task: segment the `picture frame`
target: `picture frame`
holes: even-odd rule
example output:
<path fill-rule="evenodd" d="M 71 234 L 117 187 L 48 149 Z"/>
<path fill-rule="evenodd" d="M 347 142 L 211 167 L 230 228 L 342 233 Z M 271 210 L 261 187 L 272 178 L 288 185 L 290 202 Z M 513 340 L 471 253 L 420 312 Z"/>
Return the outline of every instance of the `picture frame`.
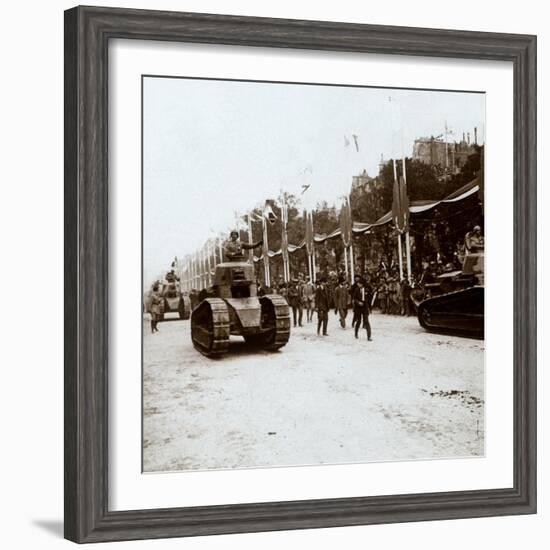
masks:
<path fill-rule="evenodd" d="M 65 538 L 79 543 L 327 527 L 536 513 L 536 36 L 264 18 L 93 7 L 77 7 L 65 12 L 65 267 L 64 434 L 65 456 Z M 108 44 L 114 38 L 349 52 L 464 59 L 506 61 L 513 63 L 514 85 L 514 297 L 514 389 L 514 481 L 513 488 L 278 502 L 119 511 L 108 510 L 109 469 L 108 464 L 108 344 L 109 340 L 108 253 Z"/>

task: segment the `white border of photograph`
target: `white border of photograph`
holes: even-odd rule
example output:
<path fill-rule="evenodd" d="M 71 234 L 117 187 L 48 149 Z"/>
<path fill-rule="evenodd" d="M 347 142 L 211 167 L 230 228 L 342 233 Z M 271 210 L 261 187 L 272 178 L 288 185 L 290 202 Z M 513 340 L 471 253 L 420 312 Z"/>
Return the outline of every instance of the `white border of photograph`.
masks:
<path fill-rule="evenodd" d="M 116 510 L 311 499 L 500 488 L 513 486 L 513 303 L 513 106 L 513 80 L 511 63 L 424 58 L 230 46 L 181 44 L 111 39 L 109 54 L 109 286 L 109 509 Z M 262 80 L 481 91 L 486 91 L 485 167 L 486 307 L 485 457 L 480 458 L 297 467 L 149 474 L 141 474 L 142 417 L 141 382 L 142 291 L 141 282 L 141 78 L 143 74 Z"/>

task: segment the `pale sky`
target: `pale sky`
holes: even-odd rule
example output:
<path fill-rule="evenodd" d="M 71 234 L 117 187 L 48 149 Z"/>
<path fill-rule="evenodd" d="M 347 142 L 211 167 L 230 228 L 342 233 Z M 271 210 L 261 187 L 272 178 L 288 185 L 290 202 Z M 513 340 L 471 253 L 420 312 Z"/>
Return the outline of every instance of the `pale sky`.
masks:
<path fill-rule="evenodd" d="M 474 126 L 478 128 L 478 143 L 484 143 L 485 111 L 485 94 L 473 93 L 334 86 L 145 77 L 143 88 L 143 139 L 144 283 L 167 270 L 174 255 L 181 257 L 200 248 L 212 233 L 226 233 L 234 227 L 235 211 L 244 214 L 268 199 L 276 199 L 282 190 L 299 195 L 303 183 L 312 184 L 307 193 L 313 203 L 323 200 L 333 203 L 350 188 L 351 178 L 366 169 L 369 175 L 376 176 L 381 155 L 386 159 L 411 155 L 414 138 L 444 134 L 445 122 L 453 132 L 448 139 L 460 141 L 464 132 L 469 132 L 473 141 Z M 358 135 L 359 152 L 355 149 L 352 134 Z M 351 144 L 345 148 L 345 135 Z"/>

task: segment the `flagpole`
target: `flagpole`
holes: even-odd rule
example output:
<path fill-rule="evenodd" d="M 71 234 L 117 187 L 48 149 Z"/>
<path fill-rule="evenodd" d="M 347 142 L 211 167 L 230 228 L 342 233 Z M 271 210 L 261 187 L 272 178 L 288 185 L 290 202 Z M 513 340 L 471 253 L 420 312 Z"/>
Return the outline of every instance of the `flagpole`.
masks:
<path fill-rule="evenodd" d="M 402 244 L 401 235 L 399 232 L 398 237 L 398 245 L 399 265 L 399 272 L 400 280 L 403 280 L 403 272 L 402 251 Z"/>
<path fill-rule="evenodd" d="M 193 253 L 191 256 L 191 273 L 190 271 L 191 279 L 191 285 L 192 289 L 196 288 L 195 283 L 195 257 Z"/>
<path fill-rule="evenodd" d="M 204 249 L 204 258 L 205 280 L 205 288 L 209 288 L 208 287 L 210 283 L 209 257 L 208 240 L 205 244 Z"/>
<path fill-rule="evenodd" d="M 344 255 L 345 271 L 345 275 L 347 280 L 349 280 L 348 263 L 348 259 L 347 248 L 348 247 L 344 246 Z"/>
<path fill-rule="evenodd" d="M 315 284 L 316 280 L 316 261 L 315 248 L 313 244 L 312 255 L 312 261 L 313 277 L 313 281 Z"/>
<path fill-rule="evenodd" d="M 201 250 L 202 268 L 202 279 L 201 284 L 202 282 L 202 288 L 206 288 L 207 287 L 206 258 L 206 251 L 204 245 L 203 246 Z"/>
<path fill-rule="evenodd" d="M 263 242 L 264 278 L 266 287 L 270 287 L 270 275 L 269 260 L 268 251 L 269 249 L 268 244 L 268 240 L 267 223 L 265 213 L 262 217 L 263 234 L 263 238 L 264 244 Z"/>
<path fill-rule="evenodd" d="M 284 278 L 286 282 L 290 282 L 290 268 L 289 261 L 287 225 L 288 223 L 288 209 L 286 201 L 286 198 L 283 193 L 282 204 L 282 211 L 281 209 L 282 217 L 282 231 L 283 233 L 281 241 L 282 247 L 283 266 L 284 274 Z"/>
<path fill-rule="evenodd" d="M 197 250 L 196 255 L 195 272 L 196 270 L 196 282 L 197 290 L 201 291 L 200 290 L 200 251 Z"/>
<path fill-rule="evenodd" d="M 403 279 L 403 267 L 402 248 L 401 235 L 398 231 L 397 238 L 398 248 L 399 270 L 400 281 Z M 393 160 L 393 167 L 394 181 L 399 185 L 397 177 L 397 171 L 395 158 L 391 160 Z"/>
<path fill-rule="evenodd" d="M 204 287 L 204 266 L 202 262 L 202 247 L 199 251 L 199 290 L 202 290 Z"/>
<path fill-rule="evenodd" d="M 252 226 L 251 214 L 248 211 L 247 215 L 248 237 L 248 243 L 251 244 L 253 243 Z M 249 248 L 249 260 L 251 264 L 253 264 L 254 252 L 253 248 Z"/>
<path fill-rule="evenodd" d="M 215 271 L 216 262 L 215 251 L 215 242 L 216 241 L 211 238 L 209 241 L 209 256 L 211 260 L 212 268 L 211 266 L 210 285 L 214 284 L 213 283 L 213 280 L 212 271 L 216 272 Z"/>
<path fill-rule="evenodd" d="M 208 271 L 207 282 L 207 286 L 210 287 L 211 285 L 211 243 L 210 238 L 207 242 L 206 246 L 207 256 L 207 265 Z"/>
<path fill-rule="evenodd" d="M 200 291 L 202 287 L 202 273 L 201 256 L 201 252 L 200 249 L 197 253 L 197 280 L 198 290 Z"/>
<path fill-rule="evenodd" d="M 196 290 L 202 291 L 202 282 L 203 278 L 202 271 L 202 251 L 203 250 L 199 249 L 197 259 L 197 272 L 198 278 L 197 283 L 200 287 Z"/>
<path fill-rule="evenodd" d="M 410 238 L 410 232 L 409 228 L 410 224 L 410 217 L 407 224 L 407 230 L 405 236 L 406 256 L 407 274 L 408 280 L 410 283 L 412 279 L 411 266 L 411 261 Z M 404 153 L 403 155 L 402 161 L 403 167 L 403 181 L 405 186 L 405 190 L 407 191 L 406 168 L 406 159 Z"/>
<path fill-rule="evenodd" d="M 188 283 L 187 279 L 188 275 L 188 263 L 186 263 L 185 271 L 184 288 L 185 291 L 188 291 Z"/>
<path fill-rule="evenodd" d="M 312 251 L 312 280 L 315 284 L 316 280 L 316 264 L 315 243 L 314 236 L 313 215 L 313 210 L 310 211 L 311 223 L 311 230 L 312 238 L 311 236 L 312 241 L 311 245 Z"/>
<path fill-rule="evenodd" d="M 355 274 L 354 258 L 353 239 L 353 223 L 351 205 L 351 193 L 348 197 L 349 214 L 350 220 L 351 229 L 350 240 L 350 264 L 351 282 L 353 282 L 353 278 Z"/>
<path fill-rule="evenodd" d="M 220 238 L 218 238 L 218 247 L 219 251 L 220 263 L 223 263 L 224 259 L 223 258 L 223 246 L 222 239 Z"/>
<path fill-rule="evenodd" d="M 313 229 L 313 212 L 306 209 L 306 232 L 308 232 L 305 238 L 309 240 L 308 236 L 311 227 L 311 249 L 309 252 L 307 249 L 307 242 L 306 245 L 306 249 L 308 257 L 308 263 L 310 278 L 310 280 L 313 284 L 315 281 L 315 277 L 313 259 L 314 252 Z"/>
<path fill-rule="evenodd" d="M 208 243 L 204 243 L 206 244 L 203 247 L 203 251 L 204 273 L 204 288 L 207 288 L 209 285 L 209 281 L 208 260 Z"/>

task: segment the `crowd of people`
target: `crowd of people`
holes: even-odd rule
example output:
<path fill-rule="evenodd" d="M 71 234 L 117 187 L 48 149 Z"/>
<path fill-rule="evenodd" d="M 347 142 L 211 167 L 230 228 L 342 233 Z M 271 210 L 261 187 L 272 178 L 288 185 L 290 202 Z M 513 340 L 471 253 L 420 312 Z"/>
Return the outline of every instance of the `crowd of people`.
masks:
<path fill-rule="evenodd" d="M 276 280 L 270 288 L 259 283 L 259 295 L 274 293 L 284 296 L 288 303 L 292 313 L 292 323 L 296 327 L 313 321 L 315 312 L 317 316 L 317 332 L 321 335 L 327 335 L 329 314 L 333 311 L 341 328 L 346 328 L 349 317 L 357 337 L 360 326 L 366 330 L 368 339 L 372 340 L 369 315 L 375 308 L 383 314 L 408 315 L 414 314 L 411 304 L 411 292 L 413 285 L 406 279 L 400 279 L 397 269 L 389 270 L 382 266 L 379 270 L 368 272 L 364 275 L 356 274 L 352 284 L 348 282 L 344 274 L 332 272 L 318 277 L 315 284 L 309 278 L 300 273 L 289 282 L 285 282 L 281 279 Z"/>
<path fill-rule="evenodd" d="M 275 278 L 271 286 L 267 286 L 256 280 L 258 296 L 275 293 L 284 297 L 289 305 L 294 327 L 300 327 L 307 323 L 313 322 L 316 313 L 317 319 L 317 334 L 327 336 L 329 315 L 333 311 L 341 328 L 345 330 L 349 315 L 356 338 L 361 327 L 366 330 L 368 341 L 372 340 L 369 314 L 376 309 L 382 314 L 409 316 L 415 314 L 413 300 L 414 293 L 421 291 L 425 297 L 429 296 L 429 287 L 442 273 L 460 269 L 457 256 L 454 262 L 431 261 L 425 264 L 423 271 L 408 278 L 401 275 L 399 269 L 396 265 L 389 268 L 382 262 L 377 269 L 369 269 L 363 274 L 355 274 L 351 285 L 348 281 L 347 275 L 341 270 L 317 275 L 315 283 L 303 273 L 296 273 L 290 281 L 285 282 L 282 277 Z M 244 245 L 238 238 L 238 232 L 233 230 L 224 248 L 226 261 L 240 261 L 244 259 L 243 251 L 259 246 L 262 242 Z M 157 280 L 149 294 L 147 311 L 151 313 L 151 332 L 158 331 L 159 310 L 162 294 L 159 290 L 161 283 Z M 474 253 L 484 249 L 484 239 L 479 226 L 475 226 L 464 238 L 464 254 Z M 192 311 L 208 294 L 207 288 L 199 290 L 193 289 L 188 293 Z M 165 287 L 170 288 L 179 281 L 173 269 L 166 275 Z"/>

